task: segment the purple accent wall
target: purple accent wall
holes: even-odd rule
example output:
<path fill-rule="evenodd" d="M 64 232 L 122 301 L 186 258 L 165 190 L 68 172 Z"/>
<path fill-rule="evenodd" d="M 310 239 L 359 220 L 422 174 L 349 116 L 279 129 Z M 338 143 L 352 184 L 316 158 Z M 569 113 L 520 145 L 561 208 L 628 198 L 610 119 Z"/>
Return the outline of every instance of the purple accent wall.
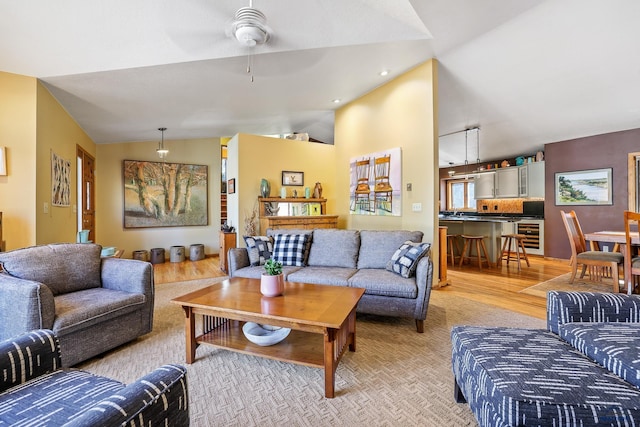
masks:
<path fill-rule="evenodd" d="M 640 151 L 640 129 L 630 130 L 545 144 L 545 256 L 553 258 L 570 259 L 571 251 L 568 239 L 560 214 L 560 210 L 575 210 L 584 233 L 605 230 L 624 230 L 623 212 L 628 209 L 628 181 L 627 171 L 628 153 Z M 555 173 L 612 167 L 613 191 L 613 205 L 601 206 L 555 206 Z"/>

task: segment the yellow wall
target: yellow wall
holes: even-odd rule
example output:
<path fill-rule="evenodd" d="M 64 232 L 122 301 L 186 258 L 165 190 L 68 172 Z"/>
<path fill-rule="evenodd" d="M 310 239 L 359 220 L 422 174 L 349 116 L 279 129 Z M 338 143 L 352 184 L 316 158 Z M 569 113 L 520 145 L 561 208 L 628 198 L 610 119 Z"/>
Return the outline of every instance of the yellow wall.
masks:
<path fill-rule="evenodd" d="M 6 243 L 6 250 L 33 245 L 36 241 L 36 209 L 36 105 L 37 79 L 29 77 L 0 72 L 0 146 L 6 146 L 8 176 L 0 176 L 0 210 L 3 214 L 3 239 Z"/>
<path fill-rule="evenodd" d="M 335 114 L 335 137 L 337 173 L 336 178 L 336 199 L 335 212 L 347 221 L 346 228 L 355 229 L 398 229 L 419 230 L 425 232 L 424 241 L 436 243 L 437 233 L 438 163 L 437 126 L 437 61 L 430 60 L 341 108 Z M 349 163 L 351 158 L 401 146 L 402 154 L 402 216 L 366 216 L 349 214 Z M 412 212 L 412 203 L 422 203 L 422 212 Z M 408 183 L 412 183 L 412 191 L 405 190 Z"/>
<path fill-rule="evenodd" d="M 96 188 L 97 192 L 96 207 L 96 241 L 104 246 L 114 246 L 125 251 L 124 257 L 131 258 L 133 250 L 149 250 L 156 247 L 165 249 L 165 255 L 168 259 L 170 246 L 185 246 L 187 257 L 190 244 L 205 244 L 205 254 L 219 253 L 220 208 L 220 138 L 185 140 L 165 140 L 165 145 L 170 151 L 166 161 L 179 163 L 207 165 L 209 177 L 209 225 L 205 226 L 123 229 L 123 197 L 122 160 L 139 160 L 160 161 L 155 151 L 159 141 L 135 142 L 128 142 L 113 144 L 97 144 L 98 167 L 96 171 Z M 170 129 L 165 133 L 170 134 Z"/>
<path fill-rule="evenodd" d="M 238 232 L 239 245 L 243 247 L 244 223 L 245 216 L 250 215 L 260 193 L 260 182 L 263 177 L 270 182 L 272 196 L 276 197 L 280 195 L 281 181 L 281 172 L 284 170 L 304 172 L 304 187 L 287 187 L 289 194 L 296 188 L 299 197 L 303 197 L 305 187 L 314 188 L 316 182 L 321 182 L 323 189 L 323 197 L 327 199 L 327 213 L 335 212 L 336 199 L 335 178 L 336 169 L 335 158 L 335 146 L 324 144 L 243 134 L 237 134 L 228 143 L 228 179 L 236 178 L 236 194 L 228 194 L 228 216 L 230 224 L 234 226 Z"/>
<path fill-rule="evenodd" d="M 37 218 L 36 227 L 36 244 L 46 244 L 56 242 L 75 242 L 77 230 L 77 213 L 73 211 L 77 204 L 77 191 L 76 187 L 77 171 L 76 157 L 77 153 L 76 147 L 80 146 L 91 155 L 95 157 L 96 145 L 41 83 L 37 84 L 37 101 L 36 136 L 37 145 L 36 174 L 36 199 L 35 210 Z M 70 206 L 52 206 L 51 152 L 70 162 L 71 167 Z M 48 213 L 44 213 L 44 203 L 49 203 Z M 99 168 L 99 162 L 96 158 L 96 163 Z"/>

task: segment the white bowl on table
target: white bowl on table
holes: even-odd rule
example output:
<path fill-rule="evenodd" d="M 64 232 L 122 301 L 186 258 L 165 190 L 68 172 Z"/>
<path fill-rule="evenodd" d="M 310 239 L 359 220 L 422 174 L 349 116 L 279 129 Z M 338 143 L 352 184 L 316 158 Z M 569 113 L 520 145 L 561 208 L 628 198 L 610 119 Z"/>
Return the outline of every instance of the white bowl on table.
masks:
<path fill-rule="evenodd" d="M 291 329 L 258 324 L 253 322 L 248 322 L 243 325 L 243 333 L 247 339 L 255 344 L 262 346 L 268 346 L 276 344 L 285 339 L 291 331 Z"/>

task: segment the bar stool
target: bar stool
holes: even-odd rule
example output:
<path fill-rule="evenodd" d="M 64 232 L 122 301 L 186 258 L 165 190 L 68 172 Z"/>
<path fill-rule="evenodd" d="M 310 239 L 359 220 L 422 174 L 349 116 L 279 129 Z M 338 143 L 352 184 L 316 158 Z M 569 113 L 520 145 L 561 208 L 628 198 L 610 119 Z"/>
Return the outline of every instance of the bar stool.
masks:
<path fill-rule="evenodd" d="M 517 234 L 509 234 L 501 236 L 506 239 L 505 240 L 501 251 L 500 264 L 504 258 L 505 259 L 508 267 L 510 260 L 514 259 L 517 261 L 518 269 L 519 271 L 521 268 L 521 263 L 520 261 L 522 257 L 526 262 L 528 267 L 531 266 L 527 256 L 524 244 L 525 235 Z M 512 245 L 515 241 L 515 251 L 512 251 Z"/>
<path fill-rule="evenodd" d="M 450 258 L 451 264 L 453 267 L 455 264 L 455 260 L 456 256 L 455 253 L 460 251 L 458 243 L 459 234 L 447 234 L 447 242 L 448 258 Z"/>
<path fill-rule="evenodd" d="M 491 267 L 491 262 L 488 256 L 488 252 L 485 245 L 484 240 L 484 236 L 477 236 L 465 235 L 461 235 L 464 241 L 464 246 L 460 258 L 460 263 L 459 265 L 461 268 L 466 258 L 471 263 L 471 257 L 472 247 L 475 243 L 476 256 L 478 261 L 479 268 L 482 269 L 482 264 L 483 260 L 487 262 L 488 267 Z"/>

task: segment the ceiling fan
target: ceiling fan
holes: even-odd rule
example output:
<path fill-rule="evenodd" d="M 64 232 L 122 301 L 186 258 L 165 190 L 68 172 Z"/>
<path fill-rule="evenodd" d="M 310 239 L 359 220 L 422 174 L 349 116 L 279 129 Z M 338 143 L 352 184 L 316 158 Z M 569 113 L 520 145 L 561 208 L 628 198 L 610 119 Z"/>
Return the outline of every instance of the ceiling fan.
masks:
<path fill-rule="evenodd" d="M 253 48 L 258 45 L 262 45 L 268 42 L 273 31 L 266 25 L 266 15 L 257 9 L 253 8 L 253 0 L 250 1 L 249 7 L 243 7 L 236 11 L 233 21 L 228 27 L 226 32 L 228 37 L 231 37 L 238 41 L 242 46 L 249 48 L 247 67 L 247 74 L 249 74 L 253 83 L 252 67 L 253 55 Z"/>

